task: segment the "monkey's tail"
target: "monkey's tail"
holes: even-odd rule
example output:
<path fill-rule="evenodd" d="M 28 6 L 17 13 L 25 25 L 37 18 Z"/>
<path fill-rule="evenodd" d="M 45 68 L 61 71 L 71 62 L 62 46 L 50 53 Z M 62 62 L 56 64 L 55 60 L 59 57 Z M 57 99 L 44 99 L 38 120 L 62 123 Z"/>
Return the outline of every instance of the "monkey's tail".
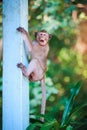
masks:
<path fill-rule="evenodd" d="M 46 89 L 45 80 L 43 79 L 41 80 L 42 90 L 42 99 L 41 110 L 41 114 L 44 115 L 45 114 L 46 102 Z M 44 122 L 44 117 L 43 118 L 42 116 L 41 121 Z"/>

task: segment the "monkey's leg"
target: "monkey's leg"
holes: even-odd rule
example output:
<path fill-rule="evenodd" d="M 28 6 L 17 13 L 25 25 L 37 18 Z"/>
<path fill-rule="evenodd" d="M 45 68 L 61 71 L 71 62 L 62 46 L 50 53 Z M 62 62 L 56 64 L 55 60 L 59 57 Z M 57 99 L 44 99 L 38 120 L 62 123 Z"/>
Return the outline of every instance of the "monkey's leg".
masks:
<path fill-rule="evenodd" d="M 35 67 L 36 65 L 34 60 L 32 60 L 29 64 L 27 68 L 21 63 L 19 63 L 18 62 L 17 67 L 21 69 L 23 74 L 25 77 L 29 78 L 30 75 L 35 71 Z"/>
<path fill-rule="evenodd" d="M 35 68 L 36 64 L 34 60 L 31 60 L 31 61 L 28 66 L 27 69 L 27 73 L 29 77 L 31 73 L 35 71 Z"/>
<path fill-rule="evenodd" d="M 45 114 L 46 102 L 46 88 L 45 81 L 44 77 L 41 81 L 42 91 L 42 99 L 41 110 L 41 114 L 45 115 L 43 114 Z M 44 118 L 41 118 L 41 121 L 44 122 Z"/>

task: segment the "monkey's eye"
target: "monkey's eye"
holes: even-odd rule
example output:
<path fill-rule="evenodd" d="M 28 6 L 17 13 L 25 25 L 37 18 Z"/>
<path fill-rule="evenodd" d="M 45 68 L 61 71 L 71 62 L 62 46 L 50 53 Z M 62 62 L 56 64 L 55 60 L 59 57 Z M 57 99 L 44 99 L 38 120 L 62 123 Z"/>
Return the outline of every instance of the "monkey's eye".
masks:
<path fill-rule="evenodd" d="M 44 34 L 41 33 L 40 35 L 42 36 Z"/>
<path fill-rule="evenodd" d="M 40 33 L 40 36 L 46 36 L 46 34 L 44 33 Z"/>

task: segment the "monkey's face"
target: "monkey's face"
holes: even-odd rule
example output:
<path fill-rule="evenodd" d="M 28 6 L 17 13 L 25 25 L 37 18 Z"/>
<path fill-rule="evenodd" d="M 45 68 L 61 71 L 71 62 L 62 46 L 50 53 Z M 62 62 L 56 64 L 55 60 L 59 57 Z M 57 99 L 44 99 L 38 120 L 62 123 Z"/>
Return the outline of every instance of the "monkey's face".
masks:
<path fill-rule="evenodd" d="M 48 43 L 49 39 L 49 34 L 45 32 L 39 32 L 38 31 L 37 35 L 36 39 L 37 37 L 37 41 L 40 45 L 44 46 Z"/>

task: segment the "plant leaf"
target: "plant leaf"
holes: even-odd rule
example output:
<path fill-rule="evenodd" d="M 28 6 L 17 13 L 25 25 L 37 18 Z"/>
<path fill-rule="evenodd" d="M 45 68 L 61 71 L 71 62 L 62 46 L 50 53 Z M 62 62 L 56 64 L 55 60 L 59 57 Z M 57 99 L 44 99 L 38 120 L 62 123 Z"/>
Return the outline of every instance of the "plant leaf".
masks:
<path fill-rule="evenodd" d="M 76 107 L 72 112 L 70 116 L 71 117 L 78 112 L 85 107 L 87 107 L 87 102 L 86 104 L 82 104 L 81 106 L 81 104 Z"/>
<path fill-rule="evenodd" d="M 41 123 L 37 122 L 36 123 L 30 124 L 27 128 L 26 130 L 33 130 L 37 127 L 41 127 Z"/>
<path fill-rule="evenodd" d="M 67 130 L 73 130 L 73 128 L 70 124 L 66 129 Z"/>
<path fill-rule="evenodd" d="M 69 118 L 70 115 L 72 110 L 75 97 L 76 97 L 80 90 L 82 83 L 82 81 L 78 81 L 76 85 L 71 89 L 71 93 L 69 98 L 66 102 L 66 104 L 62 118 L 61 128 L 62 127 L 64 127 L 64 125 L 67 125 Z"/>
<path fill-rule="evenodd" d="M 48 122 L 44 124 L 43 125 L 40 130 L 51 130 L 49 129 L 54 128 L 54 130 L 59 130 L 59 124 L 55 118 L 53 121 Z"/>

